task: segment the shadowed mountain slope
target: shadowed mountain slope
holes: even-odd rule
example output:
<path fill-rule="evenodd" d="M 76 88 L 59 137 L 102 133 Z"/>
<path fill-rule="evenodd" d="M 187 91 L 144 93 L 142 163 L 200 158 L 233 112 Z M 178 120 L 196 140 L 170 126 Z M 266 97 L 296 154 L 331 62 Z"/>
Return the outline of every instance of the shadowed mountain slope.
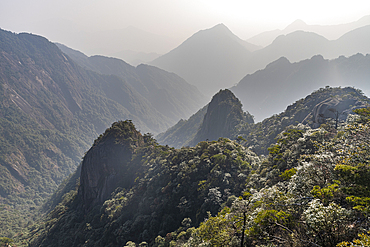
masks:
<path fill-rule="evenodd" d="M 119 59 L 105 57 L 103 56 L 93 56 L 89 57 L 78 51 L 69 48 L 61 44 L 57 44 L 62 51 L 69 56 L 81 66 L 99 73 L 107 75 L 115 75 L 121 78 L 130 85 L 139 93 L 159 112 L 168 118 L 168 123 L 173 124 L 182 118 L 188 118 L 194 112 L 205 104 L 204 96 L 200 93 L 196 87 L 189 84 L 184 80 L 175 74 L 164 71 L 153 66 L 145 65 L 141 65 L 134 67 Z"/>
<path fill-rule="evenodd" d="M 170 242 L 169 238 L 180 240 L 191 235 L 193 230 L 192 226 L 198 227 L 206 216 L 208 220 L 223 208 L 225 212 L 230 212 L 230 205 L 243 199 L 242 195 L 248 198 L 252 190 L 245 190 L 246 186 L 261 186 L 284 180 L 282 174 L 297 163 L 296 155 L 293 151 L 300 146 L 294 145 L 289 153 L 282 153 L 282 145 L 297 139 L 305 149 L 301 153 L 312 154 L 313 142 L 305 142 L 304 131 L 309 130 L 318 115 L 322 115 L 324 121 L 322 126 L 329 131 L 322 129 L 309 132 L 317 140 L 327 137 L 332 127 L 332 108 L 346 115 L 354 109 L 366 106 L 368 99 L 357 90 L 352 88 L 328 88 L 319 90 L 287 107 L 286 111 L 256 124 L 246 122 L 238 124 L 235 132 L 239 143 L 226 138 L 220 138 L 216 141 L 203 141 L 192 147 L 185 147 L 178 149 L 159 145 L 148 135 L 141 135 L 130 121 L 116 122 L 98 138 L 83 159 L 80 178 L 80 185 L 68 191 L 61 202 L 48 215 L 46 219 L 48 223 L 39 225 L 32 237 L 31 246 L 114 246 L 129 245 L 129 241 L 154 246 Z M 218 112 L 220 117 L 225 113 L 225 109 L 232 105 L 235 117 L 241 109 L 240 103 L 229 90 L 224 90 L 215 95 L 208 107 L 206 115 L 210 113 L 211 119 Z M 263 162 L 249 149 L 255 149 L 265 154 L 269 146 L 276 143 L 275 137 L 279 137 L 279 145 L 273 145 L 267 158 Z M 205 116 L 202 126 L 206 123 L 216 130 L 224 130 L 217 127 L 219 123 L 210 123 Z M 265 176 L 260 180 L 256 179 L 259 173 Z M 68 183 L 76 184 L 74 176 Z M 221 126 L 230 126 L 220 120 Z M 212 230 L 211 234 L 217 234 L 219 230 Z M 274 169 L 278 169 L 273 173 L 266 173 Z M 176 230 L 177 234 L 168 232 Z"/>
<path fill-rule="evenodd" d="M 148 135 L 143 136 L 136 130 L 130 121 L 114 123 L 94 144 L 86 154 L 82 163 L 79 188 L 68 191 L 62 202 L 48 215 L 48 226 L 40 225 L 37 229 L 38 235 L 33 235 L 32 246 L 124 246 L 129 241 L 146 242 L 153 246 L 158 235 L 165 236 L 167 232 L 173 231 L 182 226 L 187 228 L 199 225 L 207 215 L 208 210 L 212 215 L 241 193 L 246 178 L 252 169 L 260 162 L 258 156 L 242 146 L 225 138 L 212 142 L 201 142 L 193 148 L 174 149 L 167 146 L 160 146 Z"/>
<path fill-rule="evenodd" d="M 182 119 L 176 124 L 164 132 L 159 134 L 155 137 L 159 144 L 167 145 L 172 146 L 176 148 L 180 148 L 184 146 L 189 146 L 190 144 L 189 142 L 193 140 L 202 122 L 207 111 L 208 105 L 207 105 L 194 114 L 187 120 Z"/>
<path fill-rule="evenodd" d="M 210 103 L 188 119 L 179 121 L 176 125 L 167 130 L 166 132 L 162 133 L 157 136 L 159 143 L 176 147 L 177 148 L 188 145 L 193 146 L 202 141 L 208 141 L 216 140 L 221 137 L 232 138 L 237 131 L 237 127 L 239 124 L 254 123 L 252 115 L 243 112 L 241 103 L 230 90 L 226 89 L 220 91 L 214 95 Z"/>
<path fill-rule="evenodd" d="M 211 140 L 209 141 L 216 140 L 221 137 L 231 138 L 236 131 L 237 126 L 242 123 L 254 123 L 252 116 L 242 111 L 242 105 L 241 103 L 230 90 L 226 89 L 225 90 L 221 90 L 215 95 L 213 97 L 207 108 L 207 111 L 197 133 L 194 138 L 189 144 L 194 145 L 200 141 Z"/>
<path fill-rule="evenodd" d="M 6 208 L 0 211 L 0 218 L 9 224 L 1 224 L 0 236 L 13 237 L 14 231 L 37 215 L 35 209 L 51 194 L 67 175 L 74 171 L 81 160 L 82 153 L 102 131 L 114 121 L 121 119 L 132 119 L 142 131 L 157 133 L 170 127 L 168 118 L 154 109 L 149 102 L 130 85 L 117 76 L 111 75 L 103 75 L 82 68 L 60 51 L 57 46 L 42 37 L 26 33 L 16 34 L 0 29 L 0 190 L 0 203 Z"/>

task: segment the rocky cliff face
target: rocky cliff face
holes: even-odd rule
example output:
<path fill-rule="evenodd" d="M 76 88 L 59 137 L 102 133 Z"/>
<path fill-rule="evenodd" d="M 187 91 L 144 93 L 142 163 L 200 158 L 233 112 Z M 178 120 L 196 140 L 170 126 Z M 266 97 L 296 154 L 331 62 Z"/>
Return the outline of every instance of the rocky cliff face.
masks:
<path fill-rule="evenodd" d="M 242 109 L 242 105 L 241 103 L 230 90 L 226 89 L 224 90 L 220 90 L 212 99 L 209 105 L 202 124 L 196 135 L 193 140 L 193 145 L 201 141 L 207 140 L 216 140 L 220 137 L 226 137 L 231 138 L 236 126 L 243 122 L 248 122 L 253 123 L 253 117 L 244 113 Z"/>
<path fill-rule="evenodd" d="M 366 107 L 366 102 L 357 98 L 353 97 L 343 98 L 329 98 L 319 103 L 315 106 L 313 110 L 307 117 L 307 118 L 311 117 L 313 120 L 313 128 L 318 128 L 322 123 L 327 122 L 329 118 L 337 122 L 344 122 L 349 114 L 353 114 L 353 110 L 358 108 L 362 108 Z"/>
<path fill-rule="evenodd" d="M 144 144 L 144 138 L 135 128 L 131 121 L 127 121 L 113 123 L 111 128 L 107 129 L 103 136 L 97 139 L 94 144 L 86 154 L 83 160 L 80 181 L 79 195 L 83 202 L 83 207 L 86 209 L 92 208 L 96 204 L 104 202 L 117 187 L 129 188 L 134 181 L 135 177 L 133 176 L 137 167 L 133 167 L 130 163 L 133 154 L 136 149 Z"/>

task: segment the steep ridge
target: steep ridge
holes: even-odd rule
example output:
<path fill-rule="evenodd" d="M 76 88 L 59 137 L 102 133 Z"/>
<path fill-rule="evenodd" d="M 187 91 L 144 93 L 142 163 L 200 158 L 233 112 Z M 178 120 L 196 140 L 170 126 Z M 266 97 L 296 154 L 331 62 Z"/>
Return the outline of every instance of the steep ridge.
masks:
<path fill-rule="evenodd" d="M 158 142 L 164 145 L 169 145 L 178 148 L 189 145 L 192 146 L 196 145 L 199 141 L 208 141 L 216 140 L 221 137 L 234 138 L 234 134 L 236 131 L 238 125 L 242 123 L 254 123 L 253 116 L 248 113 L 243 112 L 241 103 L 230 90 L 226 89 L 225 90 L 221 90 L 213 96 L 211 102 L 196 113 L 187 120 L 181 120 L 175 125 L 166 131 L 158 135 L 157 138 Z"/>
<path fill-rule="evenodd" d="M 249 150 L 238 144 L 227 139 L 211 142 L 202 142 L 193 148 L 175 149 L 159 145 L 149 135 L 143 136 L 136 131 L 131 121 L 115 122 L 101 137 L 96 140 L 93 146 L 86 154 L 82 164 L 79 188 L 68 192 L 61 203 L 48 215 L 48 224 L 37 228 L 38 235 L 34 235 L 30 246 L 104 246 L 124 246 L 128 241 L 143 242 L 154 244 L 156 238 L 182 226 L 186 229 L 192 225 L 197 227 L 207 214 L 207 210 L 213 214 L 242 192 L 242 183 L 248 175 L 251 169 L 259 163 L 259 158 Z"/>
<path fill-rule="evenodd" d="M 370 73 L 369 69 L 370 63 L 370 56 L 358 54 L 347 58 L 343 56 L 333 60 L 327 60 L 320 56 L 315 56 L 310 59 L 305 60 L 295 63 L 291 63 L 287 58 L 281 58 L 268 65 L 265 69 L 253 73 L 246 76 L 235 86 L 229 89 L 239 98 L 246 109 L 256 117 L 256 121 L 260 121 L 265 118 L 277 113 L 282 112 L 287 105 L 310 93 L 318 88 L 328 86 L 352 86 L 362 89 L 366 95 L 370 95 L 370 88 L 368 82 L 370 78 Z"/>
<path fill-rule="evenodd" d="M 197 133 L 194 138 L 189 144 L 194 145 L 200 141 L 211 140 L 209 141 L 216 140 L 221 137 L 231 138 L 236 130 L 237 126 L 241 123 L 254 123 L 252 116 L 248 114 L 243 112 L 241 103 L 230 90 L 226 89 L 225 90 L 221 90 L 216 94 L 213 97 L 207 108 L 207 111 Z"/>
<path fill-rule="evenodd" d="M 115 75 L 121 78 L 130 85 L 147 100 L 158 112 L 167 117 L 170 124 L 173 124 L 182 118 L 187 118 L 205 103 L 204 97 L 195 86 L 190 85 L 183 79 L 176 75 L 157 68 L 153 66 L 145 65 L 141 65 L 134 67 L 119 59 L 105 57 L 103 56 L 93 56 L 89 57 L 78 51 L 69 48 L 61 44 L 57 44 L 62 51 L 83 67 L 105 75 Z"/>
<path fill-rule="evenodd" d="M 184 146 L 189 146 L 191 141 L 193 140 L 202 122 L 207 111 L 208 105 L 207 105 L 194 114 L 187 120 L 182 119 L 176 124 L 164 132 L 160 133 L 155 137 L 159 144 L 164 145 L 168 145 L 176 148 L 180 148 Z"/>
<path fill-rule="evenodd" d="M 239 114 L 229 117 L 238 119 L 226 133 L 219 125 L 228 127 L 221 122 L 226 121 L 227 116 L 221 114 L 224 109 L 218 105 L 214 106 L 214 112 L 210 114 L 209 106 L 207 111 L 202 110 L 188 120 L 180 122 L 165 132 L 159 135 L 162 145 L 172 145 L 174 142 L 177 146 L 192 145 L 196 138 L 200 141 L 208 139 L 212 140 L 210 135 L 205 135 L 202 129 L 205 129 L 212 133 L 216 134 L 216 139 L 219 137 L 226 137 L 240 141 L 244 145 L 249 147 L 258 154 L 268 154 L 267 148 L 276 141 L 275 137 L 289 126 L 300 124 L 308 126 L 312 128 L 316 128 L 323 124 L 335 125 L 334 120 L 338 117 L 337 123 L 342 123 L 354 109 L 366 107 L 369 101 L 360 90 L 352 88 L 336 88 L 326 87 L 320 89 L 288 106 L 282 113 L 274 115 L 265 119 L 261 122 L 254 124 L 252 115 L 244 113 L 248 118 L 238 118 Z M 234 96 L 232 96 L 236 112 L 242 112 L 240 101 Z M 211 115 L 215 114 L 224 119 L 223 121 L 216 119 L 206 122 L 207 114 Z M 198 133 L 193 137 L 187 136 L 183 133 Z M 187 125 L 189 121 L 192 125 Z M 232 95 L 232 92 L 226 94 Z M 186 136 L 183 139 L 178 138 Z M 212 117 L 208 116 L 208 119 Z"/>
<path fill-rule="evenodd" d="M 137 171 L 134 166 L 127 165 L 131 161 L 134 150 L 144 145 L 144 138 L 135 128 L 131 122 L 118 122 L 108 129 L 103 136 L 96 140 L 92 148 L 86 154 L 83 160 L 82 165 L 80 179 L 80 184 L 78 196 L 82 199 L 82 203 L 86 211 L 97 204 L 102 204 L 111 194 L 117 187 L 128 188 L 134 182 L 132 175 Z"/>
<path fill-rule="evenodd" d="M 240 126 L 238 134 L 246 140 L 242 143 L 258 154 L 268 154 L 268 147 L 276 142 L 276 137 L 282 132 L 294 126 L 298 125 L 303 129 L 307 127 L 316 128 L 322 125 L 329 129 L 334 129 L 336 125 L 336 114 L 338 118 L 337 124 L 340 126 L 355 109 L 367 107 L 370 101 L 368 97 L 364 96 L 361 90 L 349 87 L 343 88 L 339 87 L 335 88 L 327 87 L 316 90 L 307 96 L 286 107 L 286 110 L 279 114 L 276 114 L 254 125 L 247 124 Z"/>
<path fill-rule="evenodd" d="M 0 218 L 9 224 L 1 224 L 0 234 L 11 238 L 15 234 L 14 229 L 18 229 L 30 219 L 37 215 L 36 208 L 41 205 L 42 201 L 52 193 L 68 174 L 74 171 L 81 159 L 82 154 L 91 143 L 95 137 L 114 121 L 118 119 L 132 119 L 142 131 L 156 133 L 164 130 L 169 126 L 167 118 L 151 107 L 149 102 L 132 87 L 117 76 L 107 76 L 83 69 L 60 51 L 57 46 L 42 37 L 26 33 L 18 34 L 0 30 L 0 175 L 0 202 L 6 209 L 0 211 Z"/>

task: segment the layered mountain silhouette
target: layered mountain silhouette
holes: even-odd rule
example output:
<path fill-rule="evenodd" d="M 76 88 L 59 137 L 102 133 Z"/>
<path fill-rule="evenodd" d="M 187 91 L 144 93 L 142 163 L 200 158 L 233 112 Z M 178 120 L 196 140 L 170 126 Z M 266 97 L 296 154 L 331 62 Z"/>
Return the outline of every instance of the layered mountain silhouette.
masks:
<path fill-rule="evenodd" d="M 269 45 L 279 36 L 288 34 L 292 32 L 299 31 L 313 32 L 318 34 L 330 40 L 335 40 L 339 38 L 346 33 L 350 31 L 370 24 L 370 15 L 363 17 L 357 21 L 349 23 L 344 24 L 332 25 L 308 25 L 303 21 L 298 19 L 286 27 L 285 29 L 281 30 L 278 29 L 264 32 L 256 35 L 248 39 L 247 38 L 247 42 L 265 47 Z"/>
<path fill-rule="evenodd" d="M 220 88 L 226 88 L 240 80 L 241 77 L 246 74 L 245 68 L 247 67 L 252 51 L 259 48 L 242 40 L 236 36 L 222 23 L 210 29 L 203 30 L 196 33 L 185 41 L 179 46 L 168 53 L 149 63 L 158 67 L 175 73 L 181 76 L 188 82 L 196 86 L 202 92 L 208 95 L 212 95 L 217 92 Z"/>
<path fill-rule="evenodd" d="M 292 62 L 297 62 L 311 57 L 315 55 L 321 55 L 325 58 L 332 59 L 342 56 L 350 56 L 359 53 L 365 54 L 370 53 L 370 25 L 369 25 L 351 31 L 345 34 L 336 40 L 331 41 L 315 33 L 302 31 L 297 31 L 277 37 L 272 43 L 272 44 L 264 48 L 253 53 L 253 63 L 248 67 L 249 71 L 264 68 L 269 63 L 283 56 L 287 58 Z"/>
<path fill-rule="evenodd" d="M 62 51 L 69 56 L 81 66 L 99 73 L 107 75 L 116 75 L 129 84 L 155 108 L 158 112 L 167 117 L 167 121 L 173 124 L 182 118 L 187 118 L 205 104 L 206 100 L 196 87 L 189 84 L 183 79 L 173 73 L 169 73 L 153 66 L 145 65 L 141 65 L 134 67 L 119 59 L 100 56 L 93 56 L 89 57 L 78 51 L 69 48 L 61 44 L 57 44 Z"/>
<path fill-rule="evenodd" d="M 82 68 L 61 52 L 57 46 L 42 37 L 24 33 L 18 34 L 0 30 L 1 50 L 0 58 L 1 94 L 0 109 L 1 123 L 1 159 L 2 177 L 8 185 L 1 184 L 0 195 L 5 198 L 11 194 L 24 191 L 26 186 L 31 190 L 38 190 L 50 193 L 57 183 L 74 169 L 79 161 L 80 157 L 87 145 L 112 122 L 118 119 L 132 119 L 144 131 L 159 131 L 168 127 L 168 118 L 160 113 L 140 94 L 130 85 L 116 76 L 99 74 Z M 45 181 L 47 185 L 38 180 Z"/>
<path fill-rule="evenodd" d="M 250 44 L 246 45 L 225 26 L 221 24 L 210 29 L 204 30 L 195 34 L 178 47 L 166 54 L 154 60 L 150 63 L 168 71 L 174 72 L 182 77 L 188 82 L 196 86 L 205 94 L 213 94 L 221 88 L 229 88 L 235 84 L 247 74 L 253 73 L 264 68 L 270 63 L 282 57 L 286 57 L 292 62 L 297 62 L 319 54 L 328 59 L 336 58 L 343 55 L 350 56 L 359 53 L 365 54 L 370 53 L 370 25 L 361 27 L 346 33 L 341 37 L 336 40 L 329 40 L 322 36 L 313 32 L 299 31 L 295 31 L 286 35 L 280 35 L 269 45 L 261 49 L 251 48 Z"/>
<path fill-rule="evenodd" d="M 255 116 L 256 121 L 260 121 L 265 118 L 283 111 L 286 105 L 288 105 L 314 90 L 328 86 L 353 86 L 357 88 L 361 88 L 365 94 L 369 95 L 370 91 L 370 87 L 368 83 L 370 76 L 369 65 L 370 67 L 370 55 L 358 54 L 347 58 L 343 56 L 332 60 L 327 60 L 320 56 L 315 56 L 309 59 L 294 63 L 291 63 L 288 59 L 283 57 L 270 64 L 264 69 L 248 75 L 243 78 L 238 84 L 230 89 L 241 101 L 245 109 Z"/>

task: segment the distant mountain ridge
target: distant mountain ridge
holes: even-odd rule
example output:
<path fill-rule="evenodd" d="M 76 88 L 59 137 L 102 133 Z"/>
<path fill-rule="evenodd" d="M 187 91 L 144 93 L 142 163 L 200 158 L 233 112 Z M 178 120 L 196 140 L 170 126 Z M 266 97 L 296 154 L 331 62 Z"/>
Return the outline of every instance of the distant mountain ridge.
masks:
<path fill-rule="evenodd" d="M 81 66 L 99 73 L 107 75 L 114 75 L 119 77 L 129 84 L 155 108 L 158 112 L 167 117 L 169 123 L 173 124 L 182 118 L 187 118 L 202 106 L 206 101 L 203 96 L 196 87 L 189 84 L 183 79 L 173 73 L 169 73 L 156 67 L 142 64 L 136 67 L 131 66 L 123 60 L 101 56 L 93 56 L 89 57 L 80 52 L 67 47 L 61 44 L 56 44 L 60 49 L 74 60 Z"/>
<path fill-rule="evenodd" d="M 179 46 L 168 53 L 149 63 L 158 67 L 178 74 L 191 84 L 196 86 L 200 91 L 209 96 L 215 94 L 219 89 L 229 87 L 230 83 L 236 83 L 245 73 L 245 67 L 247 66 L 251 52 L 249 49 L 254 50 L 256 47 L 247 43 L 236 36 L 223 24 L 219 24 L 212 28 L 200 31 L 196 33 L 185 41 Z"/>
<path fill-rule="evenodd" d="M 283 56 L 287 58 L 292 62 L 297 62 L 311 57 L 317 55 L 321 55 L 327 59 L 333 59 L 342 56 L 351 56 L 358 53 L 366 54 L 370 53 L 370 25 L 369 25 L 350 31 L 336 40 L 329 40 L 315 33 L 302 31 L 297 31 L 284 35 L 279 36 L 268 46 L 253 53 L 252 60 L 253 61 L 248 68 L 248 73 L 261 69 L 271 62 Z"/>
<path fill-rule="evenodd" d="M 241 101 L 245 109 L 255 116 L 257 122 L 272 115 L 283 111 L 286 105 L 290 104 L 295 101 L 320 87 L 331 86 L 352 86 L 362 89 L 366 95 L 370 95 L 370 88 L 369 84 L 370 76 L 370 55 L 358 54 L 347 58 L 343 56 L 332 60 L 327 60 L 320 56 L 315 56 L 309 59 L 294 63 L 291 63 L 288 59 L 283 57 L 270 64 L 264 69 L 248 75 L 243 78 L 239 83 L 230 89 Z"/>
<path fill-rule="evenodd" d="M 247 38 L 247 42 L 265 47 L 271 44 L 277 37 L 281 35 L 285 35 L 292 32 L 301 30 L 302 31 L 313 32 L 318 34 L 324 37 L 329 40 L 335 40 L 337 39 L 346 33 L 350 31 L 370 24 L 370 15 L 367 15 L 354 22 L 344 24 L 332 25 L 307 25 L 304 21 L 300 20 L 296 20 L 285 28 L 286 29 L 280 30 L 278 29 L 264 32 L 256 35 L 248 39 Z"/>
<path fill-rule="evenodd" d="M 365 54 L 370 53 L 370 25 L 361 27 L 348 32 L 336 40 L 329 40 L 322 36 L 312 32 L 298 31 L 279 36 L 269 45 L 261 49 L 255 49 L 253 52 L 247 49 L 234 34 L 223 25 L 218 25 L 212 28 L 200 31 L 188 39 L 175 49 L 151 62 L 152 64 L 168 71 L 174 72 L 182 77 L 191 84 L 196 86 L 205 94 L 209 96 L 215 93 L 220 89 L 229 88 L 236 84 L 247 74 L 253 73 L 264 68 L 270 63 L 282 57 L 286 57 L 292 62 L 297 62 L 311 57 L 317 55 L 321 55 L 328 59 L 333 59 L 343 55 L 346 56 L 351 56 L 357 53 L 361 53 Z"/>

